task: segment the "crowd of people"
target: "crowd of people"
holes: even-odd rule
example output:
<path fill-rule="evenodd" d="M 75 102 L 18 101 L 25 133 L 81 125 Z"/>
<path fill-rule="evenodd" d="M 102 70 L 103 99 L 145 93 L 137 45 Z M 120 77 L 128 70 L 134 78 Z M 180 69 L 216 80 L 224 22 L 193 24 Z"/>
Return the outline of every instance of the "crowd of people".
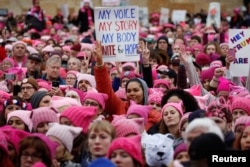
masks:
<path fill-rule="evenodd" d="M 60 11 L 54 18 L 46 17 L 38 0 L 33 0 L 33 6 L 22 16 L 16 17 L 10 12 L 8 16 L 0 21 L 0 150 L 0 166 L 9 167 L 147 167 L 155 166 L 176 167 L 207 167 L 211 152 L 226 152 L 230 150 L 245 151 L 250 149 L 250 76 L 235 77 L 231 75 L 230 64 L 235 61 L 235 56 L 230 52 L 228 40 L 228 29 L 233 28 L 244 28 L 249 27 L 249 7 L 243 14 L 238 7 L 233 10 L 233 15 L 226 15 L 222 13 L 221 26 L 216 25 L 206 26 L 206 15 L 204 11 L 193 15 L 187 13 L 187 20 L 176 25 L 171 22 L 159 25 L 159 14 L 153 13 L 150 19 L 151 27 L 140 27 L 138 49 L 141 59 L 137 62 L 104 62 L 102 52 L 102 44 L 94 38 L 94 12 L 90 5 L 90 0 L 83 0 L 83 6 L 76 15 L 65 19 Z M 151 144 L 148 137 L 157 135 Z M 166 140 L 163 145 L 157 145 Z"/>

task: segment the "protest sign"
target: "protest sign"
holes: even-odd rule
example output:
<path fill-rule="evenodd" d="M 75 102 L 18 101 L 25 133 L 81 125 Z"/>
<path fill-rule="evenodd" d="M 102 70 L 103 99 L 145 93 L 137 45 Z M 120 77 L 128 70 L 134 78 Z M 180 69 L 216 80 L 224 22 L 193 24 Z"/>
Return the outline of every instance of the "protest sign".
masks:
<path fill-rule="evenodd" d="M 161 12 L 160 19 L 160 25 L 162 25 L 166 23 L 168 23 L 169 19 L 169 8 L 163 8 L 162 6 L 161 10 L 160 14 Z"/>
<path fill-rule="evenodd" d="M 138 11 L 138 7 L 134 6 L 128 6 L 126 7 L 109 7 L 111 8 L 99 7 L 95 8 L 94 12 L 95 14 L 95 23 L 96 39 L 102 43 L 103 58 L 104 62 L 117 61 L 139 61 L 139 56 L 137 53 L 137 47 L 139 40 L 139 26 Z"/>
<path fill-rule="evenodd" d="M 140 7 L 139 10 L 139 17 L 140 25 L 142 25 L 144 27 L 149 25 L 149 21 L 148 8 L 146 7 Z"/>
<path fill-rule="evenodd" d="M 172 13 L 172 18 L 171 16 L 173 23 L 177 24 L 181 22 L 186 20 L 186 15 L 187 11 L 185 10 L 173 10 Z"/>
<path fill-rule="evenodd" d="M 229 48 L 234 48 L 236 52 L 235 59 L 230 65 L 230 71 L 231 75 L 237 77 L 246 76 L 248 75 L 249 67 L 249 60 L 250 54 L 249 56 L 250 50 L 250 30 L 248 29 L 230 29 L 229 32 Z"/>
<path fill-rule="evenodd" d="M 119 6 L 120 4 L 120 0 L 102 0 L 102 6 Z"/>
<path fill-rule="evenodd" d="M 220 3 L 218 2 L 211 2 L 209 5 L 207 18 L 206 25 L 208 27 L 212 25 L 213 24 L 215 24 L 216 27 L 219 28 L 221 24 L 221 18 Z"/>

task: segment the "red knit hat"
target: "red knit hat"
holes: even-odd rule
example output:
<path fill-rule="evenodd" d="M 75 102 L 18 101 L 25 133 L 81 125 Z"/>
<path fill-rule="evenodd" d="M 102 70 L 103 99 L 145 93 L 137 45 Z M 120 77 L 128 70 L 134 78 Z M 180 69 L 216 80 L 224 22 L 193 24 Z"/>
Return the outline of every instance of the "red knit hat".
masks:
<path fill-rule="evenodd" d="M 75 106 L 73 106 L 68 108 L 64 111 L 62 113 L 60 116 L 60 118 L 65 117 L 69 119 L 72 123 L 73 125 L 77 127 L 81 127 L 83 129 L 83 133 L 86 134 L 89 126 L 91 122 L 92 122 L 94 118 L 97 114 L 97 108 L 95 107 L 76 106 Z"/>
<path fill-rule="evenodd" d="M 239 97 L 235 96 L 234 98 L 233 96 L 232 106 L 231 104 L 232 112 L 236 109 L 241 109 L 245 111 L 249 116 L 250 114 L 250 105 L 249 105 L 250 103 L 250 99 L 245 98 L 243 97 Z"/>
<path fill-rule="evenodd" d="M 83 99 L 83 103 L 86 99 L 91 99 L 96 101 L 101 105 L 102 109 L 105 109 L 105 104 L 108 98 L 108 95 L 103 93 L 91 92 L 87 92 Z"/>
<path fill-rule="evenodd" d="M 110 160 L 113 152 L 114 151 L 118 149 L 121 149 L 128 153 L 133 159 L 140 163 L 140 166 L 143 166 L 143 160 L 141 144 L 141 136 L 136 136 L 132 137 L 128 137 L 130 138 L 122 137 L 114 139 L 109 148 L 107 156 Z"/>
<path fill-rule="evenodd" d="M 209 56 L 204 53 L 199 53 L 196 57 L 195 62 L 200 65 L 202 66 L 209 65 L 210 64 L 210 60 Z"/>

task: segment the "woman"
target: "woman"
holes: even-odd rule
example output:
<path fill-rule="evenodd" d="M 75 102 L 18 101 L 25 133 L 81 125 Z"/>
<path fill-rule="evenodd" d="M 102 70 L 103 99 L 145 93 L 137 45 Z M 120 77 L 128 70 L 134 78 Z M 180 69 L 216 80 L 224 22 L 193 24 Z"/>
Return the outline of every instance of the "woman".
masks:
<path fill-rule="evenodd" d="M 31 97 L 30 102 L 33 110 L 34 109 L 41 107 L 47 107 L 51 106 L 51 97 L 48 92 L 44 91 L 38 91 L 34 93 Z"/>
<path fill-rule="evenodd" d="M 210 56 L 214 54 L 220 54 L 220 48 L 217 42 L 209 42 L 204 48 L 204 53 Z"/>
<path fill-rule="evenodd" d="M 32 122 L 30 118 L 31 114 L 31 111 L 23 110 L 16 110 L 12 112 L 7 115 L 7 125 L 9 125 L 13 127 L 14 128 L 26 131 L 27 132 L 32 132 Z"/>
<path fill-rule="evenodd" d="M 189 157 L 187 145 L 184 143 L 179 144 L 175 149 L 174 152 L 174 160 L 179 160 L 177 161 L 184 163 L 182 162 L 187 162 L 191 159 Z"/>
<path fill-rule="evenodd" d="M 115 130 L 113 126 L 107 121 L 103 120 L 97 120 L 91 124 L 88 131 L 88 138 L 87 140 L 89 153 L 83 155 L 81 166 L 88 166 L 89 163 L 98 158 L 104 157 L 107 155 L 108 151 L 108 149 L 112 141 L 115 137 Z"/>
<path fill-rule="evenodd" d="M 75 71 L 68 71 L 66 75 L 65 82 L 66 80 L 66 85 L 69 85 L 73 87 L 75 86 L 77 79 L 77 75 L 76 77 L 77 72 Z"/>
<path fill-rule="evenodd" d="M 235 123 L 236 119 L 237 119 L 243 116 L 250 116 L 250 108 L 249 103 L 250 105 L 250 99 L 249 99 L 242 97 L 237 97 L 237 96 L 233 98 L 231 106 L 232 108 L 233 123 Z"/>
<path fill-rule="evenodd" d="M 234 129 L 233 131 L 235 135 L 235 138 L 237 138 L 242 134 L 242 130 L 243 131 L 246 124 L 250 123 L 250 116 L 241 116 L 240 118 L 236 119 L 236 120 L 234 124 Z"/>
<path fill-rule="evenodd" d="M 19 147 L 19 153 L 20 167 L 32 167 L 35 163 L 40 162 L 44 163 L 46 166 L 47 167 L 51 167 L 52 165 L 52 160 L 54 156 L 55 151 L 57 146 L 57 143 L 52 142 L 49 138 L 42 134 L 33 134 L 21 140 Z"/>
<path fill-rule="evenodd" d="M 141 145 L 141 137 L 139 136 L 135 136 L 130 138 L 122 137 L 118 138 L 113 141 L 109 148 L 107 156 L 116 166 L 123 167 L 143 167 L 143 157 Z"/>
<path fill-rule="evenodd" d="M 59 145 L 58 146 L 55 153 L 55 159 L 60 163 L 60 167 L 81 167 L 80 164 L 74 163 L 72 161 L 74 157 L 73 157 L 71 153 L 73 146 L 73 142 L 76 137 L 81 133 L 82 129 L 83 128 L 76 127 L 72 127 L 64 125 L 61 125 L 57 123 L 53 123 L 49 124 L 49 129 L 46 134 L 46 137 L 47 135 L 49 139 L 57 143 Z"/>
<path fill-rule="evenodd" d="M 83 101 L 85 94 L 81 91 L 78 89 L 72 88 L 70 88 L 66 90 L 66 92 L 65 97 L 69 97 L 77 100 L 80 105 L 81 103 L 82 105 Z"/>
<path fill-rule="evenodd" d="M 1 139 L 0 148 L 0 164 L 3 165 L 3 164 L 7 167 L 14 167 L 13 163 L 12 163 L 10 158 L 8 154 L 8 151 L 7 146 L 8 148 L 6 136 L 1 130 L 0 132 Z"/>
<path fill-rule="evenodd" d="M 237 150 L 248 151 L 250 150 L 250 123 L 246 124 L 243 131 L 239 137 L 238 135 L 238 139 L 237 137 L 234 142 L 234 146 L 233 148 Z"/>
<path fill-rule="evenodd" d="M 98 91 L 99 92 L 104 93 L 108 95 L 109 99 L 106 103 L 106 110 L 110 113 L 108 113 L 110 117 L 114 114 L 119 115 L 125 114 L 130 104 L 121 100 L 121 99 L 116 96 L 112 89 L 112 88 L 109 75 L 107 70 L 103 62 L 101 45 L 100 42 L 97 42 L 94 53 L 95 53 L 96 59 L 96 63 L 95 72 L 94 72 L 97 85 L 96 87 Z M 146 83 L 143 79 L 135 78 L 128 81 L 125 88 L 126 90 L 127 99 L 128 101 L 133 100 L 136 104 L 146 105 L 148 101 L 148 88 Z M 149 123 L 148 127 L 153 124 L 158 122 L 160 119 L 160 113 L 156 111 L 152 110 L 149 114 L 148 125 Z M 149 73 L 148 77 L 149 77 L 149 75 L 152 81 L 151 68 L 151 67 L 144 64 L 144 76 Z M 146 63 L 147 62 L 149 57 L 149 53 L 145 53 L 144 63 Z M 107 119 L 111 119 L 113 118 L 109 118 Z"/>
<path fill-rule="evenodd" d="M 46 134 L 46 133 L 48 130 L 48 124 L 51 123 L 55 122 L 59 122 L 59 120 L 57 114 L 52 108 L 48 107 L 39 107 L 39 108 L 32 110 L 32 114 L 31 118 L 33 125 L 34 132 L 39 133 Z"/>
<path fill-rule="evenodd" d="M 27 106 L 26 104 L 20 97 L 16 96 L 13 96 L 8 99 L 9 100 L 4 101 L 4 109 L 2 113 L 0 115 L 0 126 L 6 125 L 7 115 L 11 112 L 17 110 L 25 110 Z"/>
<path fill-rule="evenodd" d="M 5 72 L 9 70 L 8 69 L 12 68 L 13 66 L 14 68 L 14 61 L 10 58 L 6 58 L 1 62 L 1 66 L 0 64 L 1 68 L 1 70 Z"/>

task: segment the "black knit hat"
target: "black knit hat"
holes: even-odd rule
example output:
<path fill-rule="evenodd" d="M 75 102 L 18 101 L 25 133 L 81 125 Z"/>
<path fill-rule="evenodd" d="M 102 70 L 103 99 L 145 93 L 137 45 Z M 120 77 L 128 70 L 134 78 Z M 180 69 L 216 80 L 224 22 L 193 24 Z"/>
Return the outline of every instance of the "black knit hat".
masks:
<path fill-rule="evenodd" d="M 43 97 L 46 97 L 44 96 L 49 95 L 48 92 L 44 91 L 38 91 L 34 93 L 31 97 L 30 101 L 32 108 L 33 109 L 34 109 L 38 108 L 41 101 Z"/>

